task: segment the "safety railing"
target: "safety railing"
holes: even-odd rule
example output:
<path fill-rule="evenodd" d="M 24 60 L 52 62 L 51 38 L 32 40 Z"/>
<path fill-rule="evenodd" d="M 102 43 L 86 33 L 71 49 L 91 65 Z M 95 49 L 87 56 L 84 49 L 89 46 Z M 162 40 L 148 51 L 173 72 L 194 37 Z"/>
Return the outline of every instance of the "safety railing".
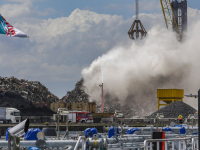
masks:
<path fill-rule="evenodd" d="M 191 138 L 187 138 L 189 137 L 185 138 L 178 138 L 162 139 L 148 139 L 144 141 L 144 150 L 153 150 L 153 146 L 156 142 L 156 149 L 159 150 L 160 150 L 160 143 L 162 143 L 162 144 L 161 147 L 162 145 L 161 149 L 168 150 L 168 149 L 173 150 L 186 150 L 187 148 L 186 149 L 186 144 L 187 140 L 191 140 Z"/>
<path fill-rule="evenodd" d="M 78 145 L 79 145 L 81 138 L 82 140 L 82 150 L 85 150 L 86 148 L 86 140 L 85 136 L 80 136 L 78 139 L 78 140 L 75 146 L 74 150 L 77 150 L 78 149 Z"/>
<path fill-rule="evenodd" d="M 199 149 L 198 142 L 198 137 L 194 137 L 193 139 L 192 137 L 192 150 L 198 150 Z"/>

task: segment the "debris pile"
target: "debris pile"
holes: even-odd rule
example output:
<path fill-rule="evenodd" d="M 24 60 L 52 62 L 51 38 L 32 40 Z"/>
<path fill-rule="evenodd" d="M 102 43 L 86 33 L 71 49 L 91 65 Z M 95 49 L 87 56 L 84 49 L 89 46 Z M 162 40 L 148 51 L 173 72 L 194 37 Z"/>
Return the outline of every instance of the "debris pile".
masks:
<path fill-rule="evenodd" d="M 155 106 L 156 102 L 155 103 L 147 93 L 146 99 L 148 100 L 140 101 L 136 100 L 139 99 L 133 95 L 131 95 L 122 100 L 112 96 L 112 94 L 107 93 L 109 92 L 104 92 L 104 112 L 107 113 L 112 113 L 116 111 L 114 110 L 121 111 L 126 118 L 132 117 L 135 116 L 142 116 L 140 117 L 146 116 L 147 113 L 152 111 Z M 98 102 L 96 108 L 96 112 L 102 112 L 101 102 Z"/>
<path fill-rule="evenodd" d="M 89 96 L 86 92 L 85 94 L 85 87 L 83 86 L 84 80 L 82 77 L 76 84 L 74 89 L 72 91 L 68 91 L 66 95 L 62 97 L 60 101 L 68 103 L 76 102 L 79 103 L 83 102 L 84 103 L 88 103 L 89 101 Z M 114 110 L 121 110 L 120 104 L 116 102 L 117 103 L 111 104 L 109 103 L 111 103 L 110 96 L 109 94 L 105 94 L 104 98 L 109 100 L 105 100 L 104 108 L 104 112 L 107 113 L 112 113 L 116 111 Z M 101 103 L 97 104 L 96 102 L 96 111 L 97 113 L 101 113 L 102 111 Z"/>
<path fill-rule="evenodd" d="M 72 91 L 68 91 L 66 95 L 62 97 L 61 101 L 68 103 L 77 102 L 81 102 L 85 103 L 89 102 L 89 95 L 85 93 L 83 83 L 84 81 L 82 77 L 81 80 L 76 83 L 75 87 Z"/>
<path fill-rule="evenodd" d="M 21 116 L 54 116 L 52 115 L 56 113 L 49 108 L 45 106 L 41 107 L 36 107 L 35 105 L 31 105 L 31 107 L 27 108 L 17 108 L 20 110 Z"/>
<path fill-rule="evenodd" d="M 123 111 L 122 108 L 123 108 L 120 103 L 118 99 L 114 98 L 113 100 L 112 96 L 108 93 L 105 93 L 104 96 L 104 113 L 114 113 L 116 109 L 118 111 Z M 98 104 L 96 104 L 96 111 L 99 113 L 103 112 L 102 111 L 102 104 L 100 103 Z"/>
<path fill-rule="evenodd" d="M 0 91 L 0 106 L 3 107 L 8 107 L 21 108 L 25 108 L 30 107 L 31 103 L 23 98 L 21 95 L 8 91 Z"/>
<path fill-rule="evenodd" d="M 54 95 L 50 92 L 48 90 L 44 85 L 37 81 L 29 81 L 24 79 L 20 79 L 20 80 L 14 77 L 9 77 L 11 78 L 5 77 L 0 77 L 0 90 L 3 91 L 10 91 L 20 95 L 25 99 L 26 99 L 31 102 L 47 103 L 58 102 L 59 100 L 59 98 Z"/>
<path fill-rule="evenodd" d="M 156 116 L 158 113 L 162 113 L 164 116 L 164 118 L 178 118 L 179 114 L 180 114 L 184 117 L 182 118 L 187 118 L 189 114 L 194 114 L 197 110 L 185 103 L 180 101 L 176 101 L 172 103 L 171 103 L 168 105 L 158 110 L 147 117 L 148 118 L 156 118 Z"/>
<path fill-rule="evenodd" d="M 104 108 L 104 113 L 112 113 L 116 111 L 114 110 L 121 111 L 122 111 L 119 103 L 117 103 L 111 106 L 108 105 L 107 107 L 107 104 Z M 100 104 L 96 104 L 96 112 L 101 113 L 102 111 L 102 105 Z"/>
<path fill-rule="evenodd" d="M 15 108 L 20 110 L 21 114 L 21 116 L 51 116 L 55 113 L 52 110 L 44 106 L 42 108 L 38 107 L 37 107 L 27 100 L 22 97 L 21 95 L 8 91 L 0 91 L 0 107 L 10 107 Z"/>

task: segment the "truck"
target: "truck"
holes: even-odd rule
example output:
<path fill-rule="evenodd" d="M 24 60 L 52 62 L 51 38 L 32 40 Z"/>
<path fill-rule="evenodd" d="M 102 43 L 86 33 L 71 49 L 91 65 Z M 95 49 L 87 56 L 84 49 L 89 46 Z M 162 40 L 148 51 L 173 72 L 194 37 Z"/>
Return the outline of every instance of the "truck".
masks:
<path fill-rule="evenodd" d="M 63 112 L 62 114 L 62 111 L 67 111 L 68 113 L 68 122 L 71 123 L 93 123 L 93 118 L 92 113 L 90 113 L 86 111 L 69 111 L 65 109 L 67 108 L 58 108 L 58 112 L 56 113 L 61 114 L 61 117 L 60 122 L 66 122 L 66 116 Z"/>
<path fill-rule="evenodd" d="M 0 120 L 1 122 L 10 124 L 11 123 L 19 123 L 21 119 L 20 112 L 20 110 L 14 108 L 4 107 L 0 107 Z"/>
<path fill-rule="evenodd" d="M 69 116 L 69 122 L 78 123 L 78 122 L 85 123 L 93 123 L 93 118 L 91 113 L 84 111 L 69 111 L 68 118 Z"/>
<path fill-rule="evenodd" d="M 115 113 L 109 117 L 107 118 L 103 118 L 101 119 L 101 123 L 112 123 L 114 120 L 115 119 L 113 118 L 120 119 L 124 118 L 124 116 L 122 112 L 120 111 L 115 110 Z"/>

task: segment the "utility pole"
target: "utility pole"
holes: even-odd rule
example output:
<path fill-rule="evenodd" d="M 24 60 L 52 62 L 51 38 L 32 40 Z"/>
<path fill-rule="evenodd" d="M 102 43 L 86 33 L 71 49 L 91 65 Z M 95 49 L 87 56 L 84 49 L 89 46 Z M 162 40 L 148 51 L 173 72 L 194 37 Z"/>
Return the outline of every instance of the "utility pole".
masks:
<path fill-rule="evenodd" d="M 102 91 L 102 114 L 104 112 L 104 108 L 103 99 L 103 83 L 99 85 L 101 87 Z"/>
<path fill-rule="evenodd" d="M 102 113 L 104 113 L 104 109 L 103 96 L 103 71 L 102 62 L 101 65 L 101 74 L 102 80 L 102 84 L 98 85 L 101 87 L 102 95 Z"/>

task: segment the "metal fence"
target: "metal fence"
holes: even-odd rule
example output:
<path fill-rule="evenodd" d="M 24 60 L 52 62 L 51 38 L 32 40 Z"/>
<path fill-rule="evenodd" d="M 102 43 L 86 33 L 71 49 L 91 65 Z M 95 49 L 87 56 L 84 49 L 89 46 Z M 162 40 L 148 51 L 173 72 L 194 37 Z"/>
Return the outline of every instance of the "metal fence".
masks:
<path fill-rule="evenodd" d="M 198 150 L 199 149 L 198 142 L 198 137 L 194 137 L 193 139 L 192 137 L 192 150 Z"/>
<path fill-rule="evenodd" d="M 191 149 L 191 147 L 190 147 L 191 143 L 191 138 L 185 137 L 187 138 L 179 138 L 163 139 L 148 139 L 144 141 L 144 150 L 153 150 L 153 146 L 156 146 L 156 149 L 158 150 L 162 149 L 167 150 L 182 150 Z M 190 145 L 188 145 L 187 144 L 188 141 L 190 144 Z M 160 147 L 161 145 L 161 149 Z"/>

